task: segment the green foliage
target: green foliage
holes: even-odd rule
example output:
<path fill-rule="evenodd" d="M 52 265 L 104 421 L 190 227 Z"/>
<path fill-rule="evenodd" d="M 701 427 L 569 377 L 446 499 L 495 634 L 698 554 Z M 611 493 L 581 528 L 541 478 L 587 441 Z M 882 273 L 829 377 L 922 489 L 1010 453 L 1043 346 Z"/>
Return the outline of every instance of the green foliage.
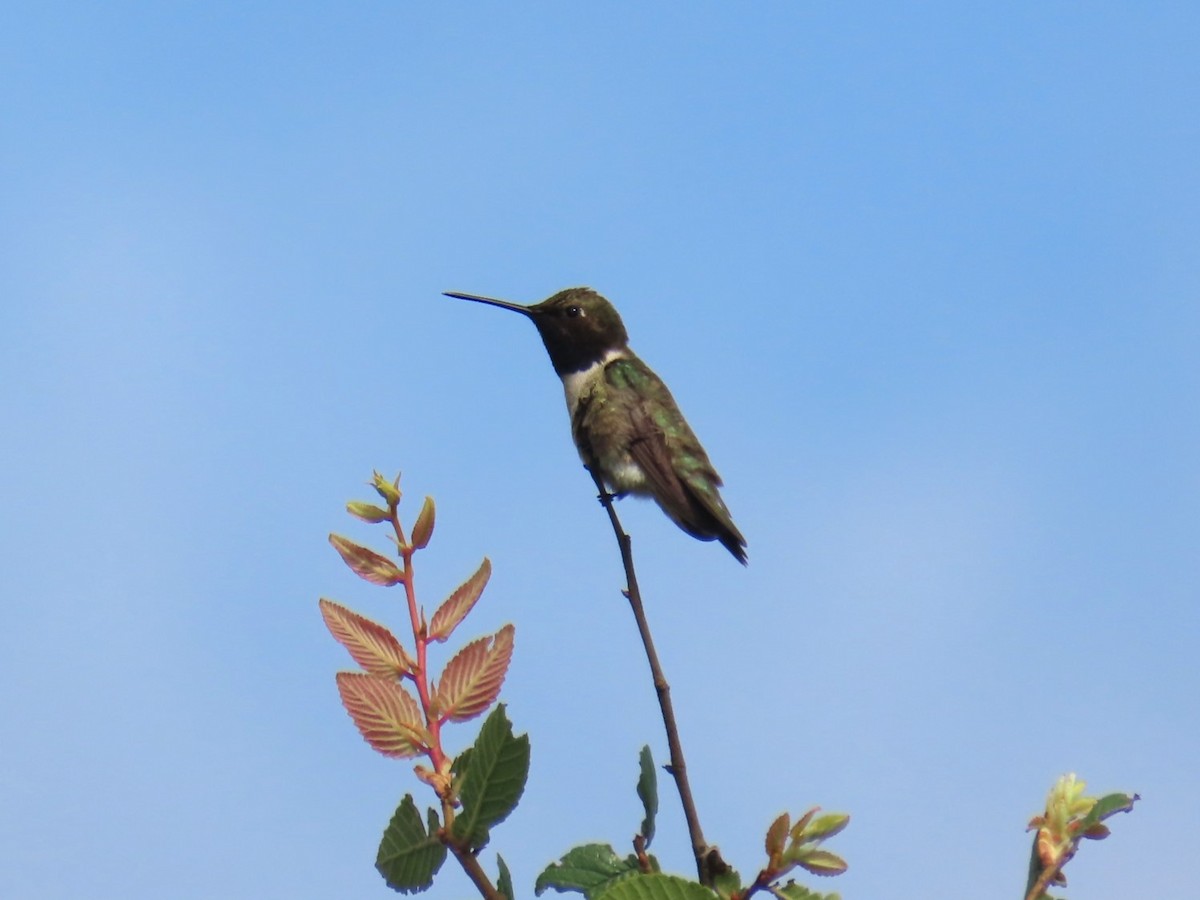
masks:
<path fill-rule="evenodd" d="M 742 880 L 740 874 L 731 867 L 713 877 L 713 888 L 723 900 L 727 900 L 742 892 Z"/>
<path fill-rule="evenodd" d="M 410 653 L 387 627 L 323 597 L 318 605 L 326 625 L 363 671 L 338 673 L 336 679 L 341 701 L 366 741 L 378 752 L 397 758 L 424 757 L 427 763 L 414 766 L 414 774 L 436 794 L 446 827 L 432 808 L 425 827 L 412 796 L 406 794 L 385 831 L 377 855 L 377 868 L 391 888 L 405 893 L 427 889 L 448 854 L 452 853 L 487 897 L 513 897 L 511 876 L 500 858 L 499 889 L 492 887 L 474 855 L 488 842 L 489 828 L 509 816 L 523 792 L 529 764 L 528 737 L 515 738 L 501 706 L 486 720 L 474 746 L 453 763 L 442 745 L 443 726 L 480 716 L 497 700 L 512 655 L 514 627 L 506 624 L 496 634 L 470 642 L 453 656 L 435 681 L 427 653 L 431 642 L 444 642 L 474 608 L 491 572 L 486 558 L 476 573 L 434 612 L 432 633 L 416 595 L 412 577 L 414 556 L 429 545 L 435 522 L 435 501 L 427 496 L 408 538 L 399 515 L 400 479 L 388 480 L 375 471 L 371 483 L 387 508 L 359 501 L 347 503 L 347 512 L 368 523 L 386 526 L 400 564 L 345 537 L 331 533 L 329 540 L 347 565 L 363 579 L 380 586 L 403 585 L 414 653 Z"/>
<path fill-rule="evenodd" d="M 463 752 L 454 763 L 453 771 L 460 784 L 459 791 L 462 807 L 452 826 L 453 839 L 461 846 L 473 852 L 485 847 L 489 838 L 489 829 L 505 819 L 515 807 L 524 789 L 529 769 L 530 749 L 528 735 L 514 737 L 511 724 L 506 716 L 504 704 L 500 704 L 486 719 L 473 747 Z"/>
<path fill-rule="evenodd" d="M 1139 799 L 1138 795 L 1129 795 L 1121 793 L 1113 793 L 1098 798 L 1090 811 L 1084 816 L 1079 825 L 1079 831 L 1085 837 L 1097 839 L 1107 835 L 1107 831 L 1102 835 L 1097 836 L 1087 833 L 1105 819 L 1119 812 L 1131 812 L 1135 802 Z"/>
<path fill-rule="evenodd" d="M 582 893 L 589 898 L 594 898 L 618 880 L 641 873 L 636 856 L 619 857 L 609 844 L 588 844 L 573 848 L 556 863 L 550 864 L 538 877 L 535 884 L 535 894 L 540 895 L 549 887 L 561 892 L 576 891 Z"/>
<path fill-rule="evenodd" d="M 715 900 L 713 891 L 697 883 L 676 876 L 660 874 L 650 874 L 639 877 L 621 880 L 599 894 L 594 895 L 595 900 Z"/>
<path fill-rule="evenodd" d="M 1076 853 L 1083 839 L 1100 840 L 1111 834 L 1103 820 L 1119 812 L 1130 812 L 1139 796 L 1114 793 L 1098 798 L 1085 795 L 1086 783 L 1071 772 L 1058 779 L 1048 794 L 1044 813 L 1037 815 L 1030 821 L 1029 830 L 1036 829 L 1031 855 L 1026 890 L 1027 900 L 1051 900 L 1045 889 L 1052 885 L 1064 886 L 1068 883 L 1063 869 Z"/>
<path fill-rule="evenodd" d="M 377 586 L 403 585 L 416 653 L 410 653 L 387 627 L 323 597 L 319 605 L 326 625 L 363 671 L 337 674 L 340 699 L 368 743 L 381 753 L 396 757 L 426 756 L 429 765 L 416 765 L 414 774 L 436 793 L 445 825 L 430 807 L 424 821 L 411 794 L 402 798 L 382 836 L 375 866 L 390 887 L 405 894 L 426 890 L 451 852 L 488 900 L 515 900 L 511 874 L 503 858 L 497 855 L 498 874 L 493 888 L 477 854 L 488 844 L 492 827 L 509 817 L 523 793 L 531 761 L 528 735 L 515 736 L 502 703 L 487 717 L 473 745 L 452 762 L 440 743 L 443 726 L 480 716 L 497 700 L 513 650 L 513 627 L 507 624 L 494 635 L 478 638 L 456 652 L 434 681 L 425 653 L 432 644 L 445 642 L 476 605 L 492 571 L 486 557 L 475 573 L 445 600 L 429 621 L 416 600 L 411 569 L 413 555 L 427 546 L 433 533 L 436 509 L 427 496 L 408 539 L 398 516 L 399 476 L 390 481 L 376 472 L 371 483 L 388 508 L 353 500 L 347 512 L 368 523 L 391 525 L 393 543 L 402 565 L 345 537 L 330 534 L 330 542 L 353 572 Z M 841 900 L 838 893 L 819 893 L 785 878 L 798 867 L 821 877 L 844 873 L 848 863 L 822 844 L 848 827 L 849 815 L 811 809 L 793 822 L 786 811 L 772 822 L 763 839 L 766 861 L 749 883 L 723 861 L 715 845 L 705 846 L 697 825 L 692 831 L 700 882 L 662 873 L 657 859 L 646 852 L 654 837 L 659 804 L 657 773 L 649 746 L 641 748 L 636 790 L 644 813 L 630 854 L 621 857 L 609 844 L 591 843 L 575 847 L 538 875 L 534 891 L 577 892 L 589 900 L 748 900 L 756 894 L 786 900 Z M 1119 812 L 1129 812 L 1139 797 L 1118 792 L 1098 797 L 1085 796 L 1085 783 L 1072 774 L 1061 777 L 1049 792 L 1044 813 L 1034 817 L 1029 826 L 1035 832 L 1025 900 L 1051 900 L 1046 888 L 1067 883 L 1063 870 L 1084 839 L 1102 840 L 1111 833 L 1104 821 Z M 684 780 L 678 777 L 686 811 L 695 816 Z"/>
<path fill-rule="evenodd" d="M 499 873 L 497 883 L 498 890 L 509 900 L 515 900 L 515 896 L 512 885 L 511 874 L 502 856 L 497 853 L 497 861 Z"/>
<path fill-rule="evenodd" d="M 429 887 L 434 876 L 446 859 L 447 849 L 436 836 L 440 825 L 436 812 L 428 809 L 428 832 L 422 821 L 412 796 L 408 794 L 402 800 L 385 831 L 377 853 L 376 867 L 389 886 L 395 890 L 406 893 L 421 891 Z"/>
<path fill-rule="evenodd" d="M 812 890 L 793 881 L 788 881 L 786 884 L 773 888 L 771 892 L 785 900 L 841 900 L 840 894 L 836 893 L 823 894 Z"/>
<path fill-rule="evenodd" d="M 847 864 L 841 857 L 819 846 L 824 840 L 839 833 L 848 825 L 849 816 L 840 812 L 816 816 L 818 810 L 814 807 L 792 825 L 788 813 L 781 814 L 768 829 L 764 843 L 768 861 L 759 878 L 760 883 L 774 882 L 798 866 L 818 876 L 831 876 L 840 874 L 846 870 Z"/>
<path fill-rule="evenodd" d="M 614 881 L 634 876 L 659 872 L 658 860 L 644 852 L 654 834 L 658 801 L 656 772 L 649 747 L 644 745 L 639 756 L 639 776 L 636 789 L 643 806 L 644 816 L 638 838 L 634 843 L 639 852 L 620 858 L 609 844 L 588 844 L 573 848 L 557 863 L 550 864 L 538 877 L 534 892 L 540 895 L 548 887 L 561 891 L 578 891 L 591 898 L 608 889 Z"/>
<path fill-rule="evenodd" d="M 656 771 L 649 746 L 645 745 L 642 749 L 639 757 L 640 773 L 636 788 L 638 795 L 642 802 L 645 814 L 639 833 L 645 838 L 647 848 L 653 840 L 655 829 L 655 820 L 658 809 L 658 799 Z"/>

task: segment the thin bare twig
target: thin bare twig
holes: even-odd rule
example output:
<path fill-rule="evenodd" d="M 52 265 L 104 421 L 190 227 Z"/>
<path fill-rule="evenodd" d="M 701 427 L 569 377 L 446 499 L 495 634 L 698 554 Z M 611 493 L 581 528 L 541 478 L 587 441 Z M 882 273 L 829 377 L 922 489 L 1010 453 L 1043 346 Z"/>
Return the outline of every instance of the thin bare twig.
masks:
<path fill-rule="evenodd" d="M 674 778 L 680 797 L 696 862 L 699 881 L 710 888 L 713 884 L 715 876 L 722 873 L 727 867 L 715 847 L 709 846 L 704 837 L 690 786 L 677 724 L 670 696 L 670 688 L 659 661 L 643 606 L 633 561 L 630 536 L 623 530 L 613 504 L 613 495 L 608 492 L 597 473 L 587 468 L 596 485 L 601 503 L 607 512 L 617 539 L 627 579 L 627 588 L 623 593 L 630 603 L 646 653 L 667 736 L 670 760 L 667 770 Z"/>

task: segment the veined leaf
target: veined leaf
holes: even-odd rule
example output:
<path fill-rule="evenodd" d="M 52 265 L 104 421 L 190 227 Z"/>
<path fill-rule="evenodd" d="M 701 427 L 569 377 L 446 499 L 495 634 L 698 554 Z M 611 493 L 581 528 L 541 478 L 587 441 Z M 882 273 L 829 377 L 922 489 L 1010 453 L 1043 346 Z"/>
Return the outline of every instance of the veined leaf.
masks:
<path fill-rule="evenodd" d="M 832 852 L 820 849 L 813 849 L 798 856 L 796 863 L 813 874 L 820 876 L 833 876 L 843 873 L 847 868 L 846 862 Z"/>
<path fill-rule="evenodd" d="M 397 677 L 412 671 L 413 663 L 397 640 L 387 628 L 330 600 L 322 598 L 319 604 L 324 621 L 332 634 L 349 652 L 355 661 L 367 672 L 384 677 Z"/>
<path fill-rule="evenodd" d="M 849 814 L 839 813 L 829 813 L 817 817 L 808 824 L 803 832 L 803 841 L 808 842 L 822 841 L 839 833 L 848 825 L 850 818 Z"/>
<path fill-rule="evenodd" d="M 444 642 L 477 602 L 491 574 L 491 565 L 489 560 L 485 557 L 479 569 L 465 582 L 452 593 L 435 612 L 430 624 L 429 639 Z"/>
<path fill-rule="evenodd" d="M 721 874 L 714 874 L 712 887 L 722 900 L 729 900 L 736 895 L 740 896 L 745 893 L 740 874 L 731 867 L 727 867 Z"/>
<path fill-rule="evenodd" d="M 348 566 L 358 575 L 371 583 L 383 586 L 390 586 L 402 582 L 404 578 L 403 572 L 389 559 L 340 535 L 330 534 L 329 541 L 339 553 Z"/>
<path fill-rule="evenodd" d="M 538 877 L 535 884 L 535 894 L 540 895 L 549 887 L 561 892 L 577 891 L 591 897 L 603 890 L 618 879 L 641 874 L 635 857 L 619 858 L 609 844 L 589 844 L 573 848 L 556 863 L 550 864 Z"/>
<path fill-rule="evenodd" d="M 420 710 L 417 703 L 397 681 L 364 673 L 340 672 L 335 676 L 343 704 L 366 741 L 377 751 L 391 757 L 406 758 L 418 755 L 428 746 L 429 738 L 425 731 Z"/>
<path fill-rule="evenodd" d="M 589 900 L 714 900 L 716 894 L 711 890 L 695 882 L 676 876 L 660 874 L 647 874 L 620 879 L 601 892 L 589 893 Z"/>
<path fill-rule="evenodd" d="M 376 868 L 393 890 L 409 893 L 427 889 L 446 858 L 447 850 L 436 834 L 440 825 L 437 815 L 432 809 L 428 810 L 429 827 L 427 832 L 411 795 L 406 795 L 395 812 L 384 834 L 377 853 Z"/>
<path fill-rule="evenodd" d="M 824 894 L 814 891 L 789 879 L 786 884 L 769 889 L 776 896 L 788 900 L 841 900 L 839 893 Z"/>
<path fill-rule="evenodd" d="M 481 638 L 465 646 L 448 663 L 437 685 L 435 702 L 439 715 L 454 721 L 465 721 L 482 713 L 494 702 L 502 686 L 513 651 L 514 626 L 508 624 L 493 636 Z"/>
<path fill-rule="evenodd" d="M 460 791 L 462 809 L 453 824 L 453 835 L 474 850 L 481 849 L 488 841 L 490 828 L 507 817 L 515 807 L 523 791 L 528 774 L 530 749 L 528 735 L 513 737 L 511 725 L 506 716 L 504 704 L 500 704 L 486 719 L 473 746 L 459 756 L 454 765 L 454 771 L 462 779 Z"/>

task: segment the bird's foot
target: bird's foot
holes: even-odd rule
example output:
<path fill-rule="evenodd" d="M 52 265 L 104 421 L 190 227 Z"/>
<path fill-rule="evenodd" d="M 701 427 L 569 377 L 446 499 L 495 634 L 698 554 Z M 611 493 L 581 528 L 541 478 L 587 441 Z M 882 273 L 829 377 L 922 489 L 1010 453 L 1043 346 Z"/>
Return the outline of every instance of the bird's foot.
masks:
<path fill-rule="evenodd" d="M 592 477 L 600 491 L 598 495 L 598 499 L 601 504 L 607 506 L 615 500 L 626 496 L 628 492 L 610 492 L 604 484 L 601 476 L 589 466 L 585 464 L 584 467 Z"/>

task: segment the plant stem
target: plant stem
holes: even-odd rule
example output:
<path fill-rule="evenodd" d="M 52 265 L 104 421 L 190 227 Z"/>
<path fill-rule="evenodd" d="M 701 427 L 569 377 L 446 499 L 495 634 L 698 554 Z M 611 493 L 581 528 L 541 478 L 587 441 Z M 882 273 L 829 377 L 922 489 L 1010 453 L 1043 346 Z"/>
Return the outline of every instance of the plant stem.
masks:
<path fill-rule="evenodd" d="M 727 868 L 715 847 L 710 847 L 705 840 L 688 779 L 681 741 L 670 695 L 670 688 L 659 661 L 643 606 L 633 561 L 630 536 L 623 530 L 613 504 L 613 495 L 608 492 L 597 473 L 587 468 L 597 488 L 600 501 L 607 512 L 616 536 L 627 579 L 627 588 L 623 593 L 630 603 L 644 647 L 661 711 L 667 737 L 670 759 L 668 770 L 675 780 L 680 797 L 701 884 L 712 887 L 715 875 Z"/>
<path fill-rule="evenodd" d="M 415 550 L 407 541 L 394 504 L 390 509 L 392 524 L 403 565 L 405 593 L 416 650 L 416 663 L 412 678 L 415 683 L 431 740 L 427 753 L 436 773 L 441 776 L 448 762 L 440 742 L 441 719 L 430 714 L 431 704 L 427 666 L 427 654 L 428 638 L 422 614 L 418 606 L 415 592 L 412 560 Z M 442 789 L 437 791 L 442 803 L 444 825 L 439 838 L 455 858 L 485 900 L 509 900 L 493 884 L 473 853 L 457 844 L 450 835 L 454 819 L 454 805 Z"/>
<path fill-rule="evenodd" d="M 451 840 L 442 841 L 454 856 L 485 900 L 509 900 L 492 883 L 474 854 L 458 846 Z"/>
<path fill-rule="evenodd" d="M 1076 842 L 1063 853 L 1055 864 L 1041 869 L 1037 851 L 1037 837 L 1035 833 L 1032 859 L 1035 865 L 1031 865 L 1030 877 L 1027 885 L 1026 900 L 1039 900 L 1046 892 L 1051 883 L 1075 854 L 1077 847 Z"/>
<path fill-rule="evenodd" d="M 427 667 L 427 637 L 416 597 L 412 561 L 415 550 L 408 544 L 395 505 L 390 510 L 392 524 L 403 565 L 405 593 L 416 651 L 416 669 L 411 675 L 416 687 L 430 738 L 430 744 L 427 754 L 436 773 L 441 774 L 446 758 L 440 743 L 440 719 L 430 715 L 431 705 Z"/>

